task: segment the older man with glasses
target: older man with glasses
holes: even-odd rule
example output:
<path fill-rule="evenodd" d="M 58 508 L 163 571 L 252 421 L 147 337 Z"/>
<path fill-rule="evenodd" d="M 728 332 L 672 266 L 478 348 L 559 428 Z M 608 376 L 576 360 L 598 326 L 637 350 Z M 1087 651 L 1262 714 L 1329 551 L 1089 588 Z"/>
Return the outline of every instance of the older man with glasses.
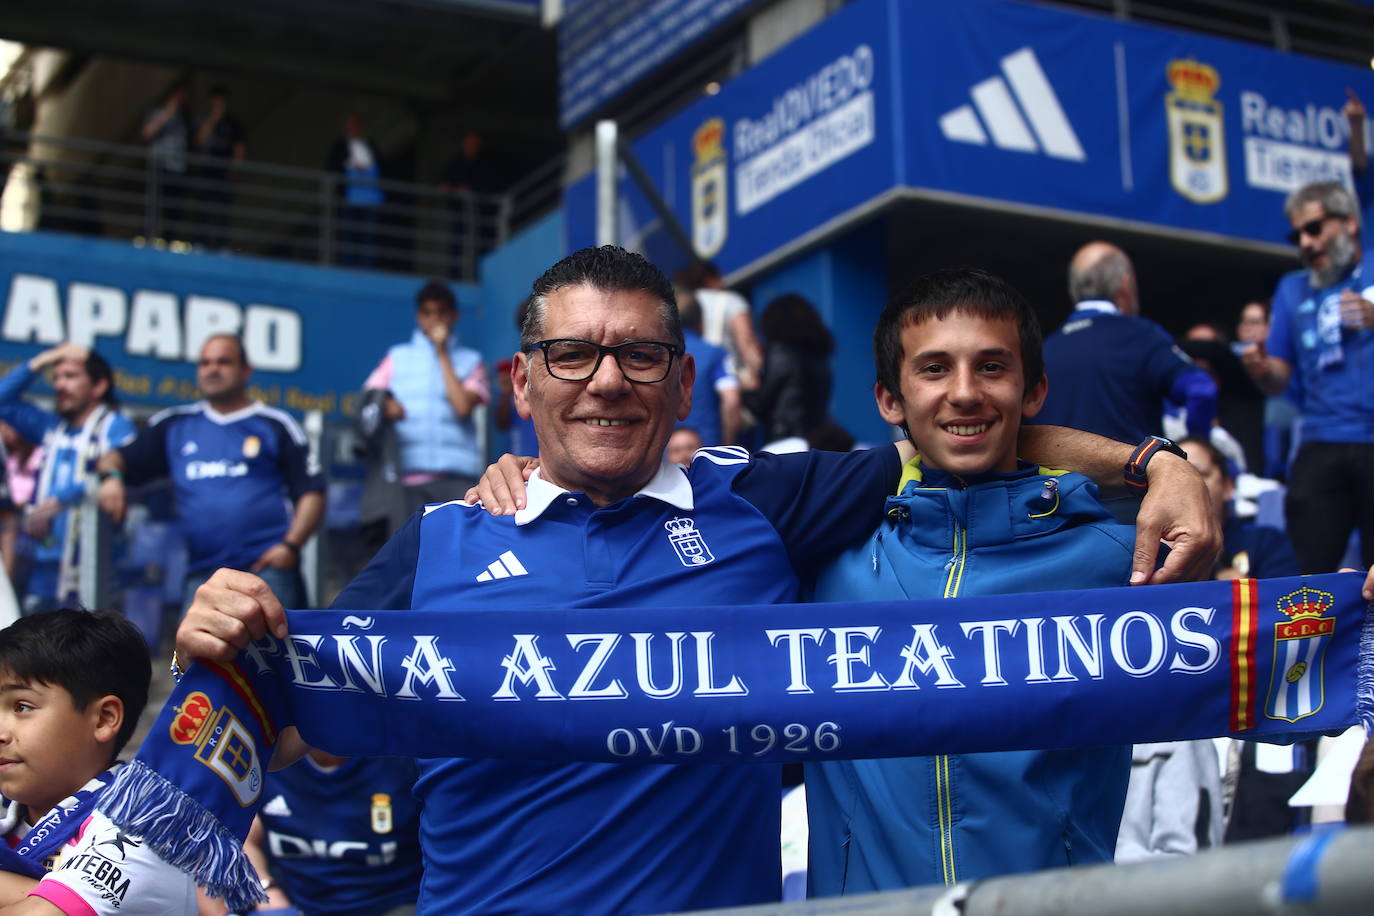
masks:
<path fill-rule="evenodd" d="M 536 424 L 542 462 L 513 516 L 455 502 L 431 506 L 412 518 L 333 604 L 338 609 L 449 611 L 507 608 L 637 608 L 650 628 L 656 607 L 756 605 L 798 600 L 798 572 L 872 533 L 898 480 L 902 457 L 894 446 L 847 454 L 753 455 L 735 448 L 704 449 L 687 468 L 662 461 L 665 442 L 690 409 L 695 366 L 685 353 L 672 287 L 660 272 L 637 254 L 606 246 L 578 251 L 537 279 L 511 374 L 517 409 Z M 418 912 L 555 914 L 668 912 L 771 901 L 779 897 L 779 772 L 774 766 L 620 765 L 472 759 L 420 760 L 425 870 Z M 181 657 L 225 658 L 267 630 L 286 635 L 281 605 L 252 575 L 224 569 L 202 588 L 178 636 Z M 1065 430 L 1043 431 L 1023 451 L 1117 479 L 1131 449 Z M 1142 541 L 1157 547 L 1161 533 L 1177 545 L 1168 565 L 1176 577 L 1191 564 L 1208 565 L 1215 548 L 1207 522 L 1186 520 L 1146 531 Z M 1161 502 L 1205 504 L 1201 482 L 1184 462 L 1166 454 L 1149 469 Z M 651 677 L 661 689 L 686 689 L 665 658 Z"/>
<path fill-rule="evenodd" d="M 1288 237 L 1298 248 L 1305 269 L 1285 274 L 1275 291 L 1268 339 L 1243 353 L 1244 364 L 1258 386 L 1268 394 L 1278 394 L 1296 379 L 1302 419 L 1301 444 L 1290 473 L 1285 506 L 1290 531 L 1304 573 L 1323 573 L 1337 568 L 1353 530 L 1359 529 L 1364 566 L 1374 563 L 1374 395 L 1374 264 L 1361 250 L 1359 209 L 1353 195 L 1340 183 L 1322 182 L 1302 187 L 1289 197 L 1284 208 L 1293 230 Z"/>

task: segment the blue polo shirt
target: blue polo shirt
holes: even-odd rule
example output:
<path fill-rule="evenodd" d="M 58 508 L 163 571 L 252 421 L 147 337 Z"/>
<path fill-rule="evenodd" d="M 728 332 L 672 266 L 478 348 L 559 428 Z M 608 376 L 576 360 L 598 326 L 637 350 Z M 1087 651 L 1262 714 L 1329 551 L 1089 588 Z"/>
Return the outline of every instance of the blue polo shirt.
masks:
<path fill-rule="evenodd" d="M 337 609 L 431 609 L 559 607 L 640 607 L 650 616 L 656 606 L 788 602 L 797 599 L 798 573 L 872 532 L 900 470 L 896 449 L 884 447 L 864 452 L 753 456 L 734 448 L 702 449 L 688 469 L 666 463 L 639 493 L 604 507 L 534 477 L 529 486 L 529 506 L 511 519 L 455 502 L 429 507 L 406 525 L 335 600 Z M 420 761 L 421 834 L 426 863 L 419 912 L 431 914 L 643 914 L 760 903 L 780 897 L 779 772 L 772 766 L 657 766 L 449 759 Z M 672 683 L 665 652 L 665 670 L 651 672 L 656 683 Z"/>
<path fill-rule="evenodd" d="M 407 757 L 350 758 L 333 770 L 321 769 L 308 757 L 285 769 L 267 774 L 261 819 L 273 873 L 279 877 L 297 910 L 310 916 L 373 916 L 416 900 L 422 869 L 418 835 L 419 803 L 412 797 L 417 768 Z"/>
<path fill-rule="evenodd" d="M 1302 434 L 1303 441 L 1374 443 L 1374 329 L 1339 327 L 1338 305 L 1341 292 L 1348 288 L 1368 299 L 1374 299 L 1374 255 L 1366 255 L 1347 275 L 1334 284 L 1320 289 L 1312 287 L 1307 270 L 1291 271 L 1280 280 L 1273 299 L 1271 324 L 1267 347 L 1269 353 L 1286 361 L 1291 366 L 1301 394 Z"/>
<path fill-rule="evenodd" d="M 305 435 L 291 415 L 256 402 L 233 413 L 221 414 L 204 402 L 162 410 L 133 442 L 119 449 L 126 466 L 124 476 L 130 485 L 171 476 L 180 524 L 188 545 L 188 568 L 195 571 L 224 567 L 246 569 L 284 536 L 290 525 L 294 504 L 304 493 L 324 490 L 324 483 L 316 460 L 311 457 Z"/>

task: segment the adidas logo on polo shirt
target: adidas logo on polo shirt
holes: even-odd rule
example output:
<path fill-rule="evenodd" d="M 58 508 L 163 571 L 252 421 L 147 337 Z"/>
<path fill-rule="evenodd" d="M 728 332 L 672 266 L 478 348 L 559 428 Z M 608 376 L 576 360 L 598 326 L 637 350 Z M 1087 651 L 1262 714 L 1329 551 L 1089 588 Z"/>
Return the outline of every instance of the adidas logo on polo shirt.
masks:
<path fill-rule="evenodd" d="M 511 577 L 528 575 L 528 572 L 511 550 L 507 550 L 500 555 L 497 560 L 488 565 L 487 569 L 475 577 L 476 582 L 484 582 Z"/>

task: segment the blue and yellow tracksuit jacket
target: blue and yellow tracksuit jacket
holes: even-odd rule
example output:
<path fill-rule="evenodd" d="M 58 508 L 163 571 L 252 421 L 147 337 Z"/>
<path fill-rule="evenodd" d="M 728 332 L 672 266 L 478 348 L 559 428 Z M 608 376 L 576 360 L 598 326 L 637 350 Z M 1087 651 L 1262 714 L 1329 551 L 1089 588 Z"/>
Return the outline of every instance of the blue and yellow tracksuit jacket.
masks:
<path fill-rule="evenodd" d="M 809 884 L 814 897 L 979 879 L 995 875 L 1112 859 L 1130 771 L 1131 747 L 1122 747 L 827 762 L 805 766 L 810 835 Z M 918 457 L 906 467 L 898 496 L 888 498 L 886 518 L 865 545 L 843 553 L 818 576 L 809 593 L 814 601 L 918 599 L 1116 586 L 1128 582 L 1134 532 L 1116 524 L 1097 501 L 1095 485 L 1086 478 L 1022 465 L 1021 470 L 962 479 L 920 466 Z"/>

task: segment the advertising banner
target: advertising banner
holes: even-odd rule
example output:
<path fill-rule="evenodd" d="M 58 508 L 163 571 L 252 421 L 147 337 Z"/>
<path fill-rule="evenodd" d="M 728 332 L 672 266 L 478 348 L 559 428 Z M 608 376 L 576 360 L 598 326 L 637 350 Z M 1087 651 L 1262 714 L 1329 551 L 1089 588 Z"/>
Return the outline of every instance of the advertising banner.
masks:
<path fill-rule="evenodd" d="M 895 186 L 898 112 L 894 110 L 893 59 L 888 37 L 888 9 L 883 3 L 853 3 L 758 66 L 732 81 L 724 92 L 691 107 L 631 146 L 702 258 L 718 259 L 726 271 L 791 241 L 802 231 L 820 225 Z M 621 180 L 620 232 L 623 243 L 640 250 L 665 268 L 687 259 L 671 247 L 664 229 L 629 178 Z M 567 189 L 568 237 L 572 249 L 594 243 L 594 177 Z"/>
<path fill-rule="evenodd" d="M 250 394 L 266 404 L 296 412 L 318 409 L 337 418 L 351 413 L 358 391 L 389 345 L 407 339 L 413 327 L 414 297 L 422 282 L 417 278 L 274 263 L 260 260 L 173 254 L 124 244 L 44 233 L 0 234 L 0 371 L 67 340 L 96 348 L 113 366 L 118 396 L 126 403 L 159 406 L 196 401 L 195 366 L 203 340 L 217 332 L 241 335 L 253 373 Z"/>
<path fill-rule="evenodd" d="M 1012 203 L 1040 210 L 1277 245 L 1289 229 L 1281 211 L 1286 194 L 1312 180 L 1351 182 L 1347 122 L 1341 110 L 1349 87 L 1374 104 L 1374 73 L 1233 41 L 1004 0 L 967 0 L 960 2 L 856 0 L 750 70 L 635 141 L 633 147 L 702 257 L 714 259 L 726 273 L 757 267 L 762 260 L 866 216 L 886 201 L 910 194 L 962 195 L 980 204 Z M 625 178 L 620 214 L 622 242 L 672 262 L 672 253 L 652 212 Z M 567 190 L 568 239 L 575 246 L 592 242 L 595 217 L 592 177 Z"/>

